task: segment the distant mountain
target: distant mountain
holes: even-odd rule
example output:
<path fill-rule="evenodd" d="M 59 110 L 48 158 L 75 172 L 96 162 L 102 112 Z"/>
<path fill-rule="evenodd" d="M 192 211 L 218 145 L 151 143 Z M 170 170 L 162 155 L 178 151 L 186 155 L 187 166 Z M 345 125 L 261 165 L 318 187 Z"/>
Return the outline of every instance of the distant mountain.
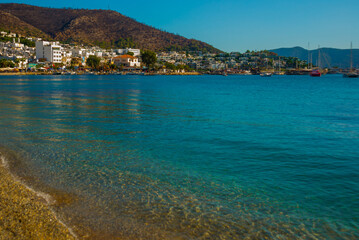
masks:
<path fill-rule="evenodd" d="M 22 4 L 0 4 L 0 29 L 13 31 L 18 33 L 27 34 L 31 33 L 38 36 L 46 37 L 68 43 L 81 43 L 98 45 L 102 47 L 115 47 L 122 48 L 127 47 L 156 50 L 174 50 L 201 51 L 217 53 L 221 51 L 206 43 L 194 39 L 190 39 L 154 28 L 138 22 L 117 12 L 108 10 L 65 9 L 45 8 Z"/>
<path fill-rule="evenodd" d="M 350 68 L 350 49 L 346 49 L 324 48 L 320 48 L 321 64 L 322 67 L 329 67 Z M 269 51 L 277 53 L 279 56 L 292 57 L 296 57 L 302 60 L 308 60 L 308 50 L 301 47 L 295 47 L 291 48 L 282 48 L 270 50 Z M 353 67 L 359 68 L 359 49 L 353 49 Z M 312 58 L 313 65 L 317 65 L 318 57 L 318 49 L 309 51 Z"/>

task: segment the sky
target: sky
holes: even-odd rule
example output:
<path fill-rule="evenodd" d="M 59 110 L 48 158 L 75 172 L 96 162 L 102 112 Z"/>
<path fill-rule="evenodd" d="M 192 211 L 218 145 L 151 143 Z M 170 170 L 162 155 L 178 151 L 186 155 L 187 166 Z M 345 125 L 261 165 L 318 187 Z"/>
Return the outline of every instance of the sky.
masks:
<path fill-rule="evenodd" d="M 147 0 L 124 1 L 120 0 L 62 0 L 58 1 L 48 0 L 39 0 L 23 1 L 19 0 L 7 1 L 0 0 L 0 3 L 22 3 L 46 7 L 64 8 L 62 7 L 93 9 L 109 9 L 117 11 L 138 21 L 157 28 L 181 35 L 188 38 L 192 38 L 206 42 L 226 52 L 238 51 L 243 52 L 247 50 L 268 50 L 283 47 L 289 47 L 300 46 L 306 48 L 314 49 L 319 47 L 329 47 L 346 49 L 350 48 L 350 42 L 353 42 L 353 48 L 359 48 L 359 0 L 244 0 L 183 0 L 179 1 Z"/>

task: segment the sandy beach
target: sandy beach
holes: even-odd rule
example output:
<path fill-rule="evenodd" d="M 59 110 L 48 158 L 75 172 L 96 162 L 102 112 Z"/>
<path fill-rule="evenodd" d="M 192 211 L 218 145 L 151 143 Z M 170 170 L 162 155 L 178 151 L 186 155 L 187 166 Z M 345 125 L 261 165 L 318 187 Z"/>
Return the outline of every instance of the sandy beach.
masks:
<path fill-rule="evenodd" d="M 24 185 L 13 176 L 7 169 L 5 159 L 0 152 L 0 235 L 0 239 L 76 239 L 69 229 L 57 219 L 54 213 L 48 205 L 46 200 Z"/>

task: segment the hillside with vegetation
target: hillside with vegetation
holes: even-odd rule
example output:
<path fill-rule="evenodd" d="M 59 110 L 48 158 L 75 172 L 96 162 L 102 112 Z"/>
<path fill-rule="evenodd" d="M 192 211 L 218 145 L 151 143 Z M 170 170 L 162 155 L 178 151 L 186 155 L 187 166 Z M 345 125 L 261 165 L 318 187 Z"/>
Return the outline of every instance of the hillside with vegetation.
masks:
<path fill-rule="evenodd" d="M 47 39 L 49 38 L 49 36 L 40 30 L 33 26 L 23 21 L 22 20 L 6 11 L 0 10 L 0 30 L 5 31 L 12 31 L 24 36 L 35 36 Z M 0 7 L 1 10 L 3 8 L 1 7 Z"/>
<path fill-rule="evenodd" d="M 0 28 L 4 30 L 13 31 L 19 33 L 29 33 L 40 37 L 49 38 L 63 42 L 68 43 L 97 45 L 104 48 L 123 48 L 128 47 L 155 50 L 155 51 L 166 50 L 199 51 L 218 53 L 221 51 L 206 43 L 196 40 L 187 38 L 174 34 L 162 31 L 138 22 L 115 11 L 107 10 L 65 9 L 45 8 L 22 4 L 0 4 L 1 13 L 0 18 Z"/>

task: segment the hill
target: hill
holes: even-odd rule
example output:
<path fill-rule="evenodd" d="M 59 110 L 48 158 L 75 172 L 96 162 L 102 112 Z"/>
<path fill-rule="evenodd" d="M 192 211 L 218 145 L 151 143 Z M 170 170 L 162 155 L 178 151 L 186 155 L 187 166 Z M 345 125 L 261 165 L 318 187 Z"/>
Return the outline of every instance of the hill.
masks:
<path fill-rule="evenodd" d="M 350 68 L 350 49 L 346 49 L 324 48 L 320 48 L 321 64 L 322 67 L 329 67 Z M 296 57 L 302 60 L 308 60 L 308 50 L 300 47 L 295 47 L 291 48 L 282 48 L 270 50 L 269 51 L 277 53 L 279 56 L 292 57 Z M 353 49 L 353 67 L 359 68 L 359 49 Z M 314 50 L 310 50 L 309 52 L 311 55 L 313 64 L 316 65 L 318 60 L 318 49 Z"/>
<path fill-rule="evenodd" d="M 3 30 L 12 30 L 12 31 L 25 36 L 37 36 L 43 38 L 49 38 L 49 36 L 48 36 L 38 29 L 25 22 L 21 20 L 17 17 L 7 12 L 0 10 L 0 29 Z"/>
<path fill-rule="evenodd" d="M 47 36 L 53 39 L 67 43 L 87 44 L 98 45 L 104 48 L 114 47 L 121 48 L 129 47 L 156 50 L 173 50 L 196 51 L 212 52 L 217 53 L 221 51 L 206 43 L 196 40 L 187 38 L 174 34 L 162 31 L 138 22 L 115 11 L 107 10 L 66 9 L 45 8 L 22 4 L 12 4 L 0 4 L 1 13 L 0 22 L 0 28 L 25 34 L 26 32 L 30 32 L 34 35 L 46 37 Z"/>

